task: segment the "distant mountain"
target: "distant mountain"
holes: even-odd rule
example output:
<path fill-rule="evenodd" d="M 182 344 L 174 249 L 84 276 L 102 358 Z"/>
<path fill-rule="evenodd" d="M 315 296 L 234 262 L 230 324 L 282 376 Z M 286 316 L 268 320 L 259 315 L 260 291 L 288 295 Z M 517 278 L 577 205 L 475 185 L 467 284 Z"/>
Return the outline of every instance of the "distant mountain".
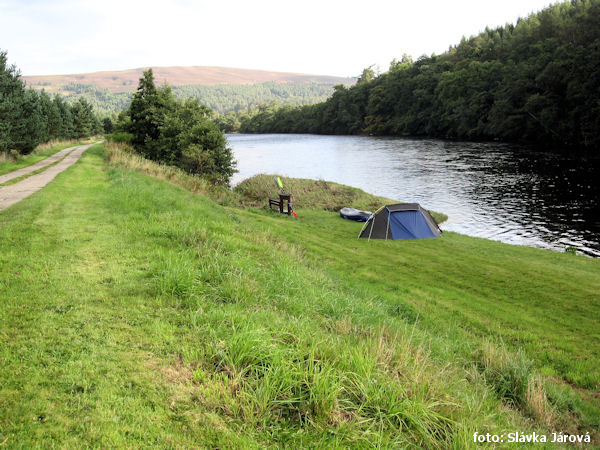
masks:
<path fill-rule="evenodd" d="M 285 83 L 314 83 L 335 85 L 340 84 L 352 84 L 355 80 L 351 78 L 258 70 L 205 66 L 177 66 L 173 67 L 152 67 L 157 85 L 161 84 L 166 81 L 170 86 L 197 85 L 234 85 L 255 84 L 268 82 Z M 135 90 L 144 68 L 117 71 L 109 71 L 67 75 L 25 76 L 21 77 L 29 87 L 44 89 L 49 92 L 69 93 L 70 89 L 64 87 L 74 84 L 90 84 L 102 89 L 107 89 L 113 93 L 130 92 Z"/>

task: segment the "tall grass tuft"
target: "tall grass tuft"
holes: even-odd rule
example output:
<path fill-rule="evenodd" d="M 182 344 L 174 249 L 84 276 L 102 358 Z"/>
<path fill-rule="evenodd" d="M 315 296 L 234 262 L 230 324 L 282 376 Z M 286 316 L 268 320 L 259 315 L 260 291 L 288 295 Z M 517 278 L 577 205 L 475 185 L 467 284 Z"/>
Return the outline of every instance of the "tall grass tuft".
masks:
<path fill-rule="evenodd" d="M 491 386 L 501 399 L 511 406 L 517 408 L 543 426 L 550 428 L 554 422 L 554 415 L 546 394 L 543 379 L 534 373 L 532 362 L 526 358 L 520 349 L 516 354 L 512 353 L 502 344 L 497 345 L 487 340 L 476 353 L 476 364 L 485 381 Z"/>
<path fill-rule="evenodd" d="M 22 156 L 15 150 L 11 150 L 4 152 L 0 152 L 0 163 L 11 162 L 17 161 Z"/>
<path fill-rule="evenodd" d="M 33 150 L 33 154 L 41 153 L 51 148 L 61 145 L 68 146 L 72 145 L 76 145 L 82 141 L 73 139 L 67 140 L 55 139 L 39 145 Z M 87 141 L 91 142 L 96 139 L 89 138 Z"/>
<path fill-rule="evenodd" d="M 555 413 L 548 400 L 543 380 L 540 376 L 533 376 L 529 378 L 525 400 L 525 412 L 530 416 L 535 419 L 537 423 L 541 424 L 547 428 L 552 429 L 556 423 Z"/>
<path fill-rule="evenodd" d="M 476 362 L 487 383 L 491 385 L 499 396 L 506 402 L 516 407 L 524 406 L 525 402 L 529 377 L 532 375 L 532 365 L 530 361 L 526 359 L 520 350 L 516 355 L 510 353 L 503 345 L 496 345 L 489 341 L 484 343 L 476 354 Z"/>

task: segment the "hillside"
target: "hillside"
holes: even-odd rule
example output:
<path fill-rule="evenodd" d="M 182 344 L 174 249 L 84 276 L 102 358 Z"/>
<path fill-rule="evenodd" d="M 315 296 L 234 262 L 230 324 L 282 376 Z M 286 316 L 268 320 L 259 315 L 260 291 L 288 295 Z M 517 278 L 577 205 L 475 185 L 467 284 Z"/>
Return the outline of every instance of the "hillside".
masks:
<path fill-rule="evenodd" d="M 197 66 L 193 67 L 163 67 L 153 68 L 157 85 L 168 82 L 177 98 L 198 98 L 200 102 L 220 114 L 252 110 L 260 105 L 269 103 L 295 106 L 308 105 L 324 101 L 332 95 L 334 86 L 338 84 L 351 85 L 354 79 L 328 76 L 229 68 Z M 84 74 L 40 76 L 23 76 L 22 79 L 32 88 L 58 94 L 71 103 L 81 96 L 92 104 L 95 110 L 102 115 L 116 114 L 129 106 L 132 93 L 136 90 L 143 68 L 120 71 L 99 72 Z"/>
<path fill-rule="evenodd" d="M 195 85 L 212 85 L 225 84 L 234 85 L 253 84 L 269 82 L 288 83 L 327 83 L 332 85 L 339 84 L 349 84 L 353 82 L 352 78 L 335 77 L 331 76 L 257 70 L 207 66 L 176 66 L 172 67 L 152 67 L 157 84 L 167 83 L 172 86 Z M 129 69 L 130 70 L 96 72 L 90 73 L 57 75 L 27 76 L 22 77 L 29 87 L 42 88 L 49 92 L 64 92 L 64 86 L 71 84 L 90 84 L 102 89 L 108 89 L 111 93 L 130 92 L 135 91 L 138 80 L 142 77 L 142 73 L 145 68 Z"/>
<path fill-rule="evenodd" d="M 250 84 L 189 85 L 175 86 L 172 89 L 175 96 L 180 99 L 191 98 L 198 98 L 200 102 L 218 113 L 247 111 L 268 103 L 291 105 L 295 106 L 312 104 L 324 101 L 333 94 L 334 88 L 330 83 L 306 82 L 288 82 L 284 83 L 271 81 L 262 83 Z M 62 87 L 60 95 L 69 103 L 81 96 L 91 103 L 96 111 L 101 114 L 109 114 L 118 113 L 129 106 L 133 92 L 125 92 L 113 93 L 107 89 L 98 87 L 92 84 L 71 83 Z"/>

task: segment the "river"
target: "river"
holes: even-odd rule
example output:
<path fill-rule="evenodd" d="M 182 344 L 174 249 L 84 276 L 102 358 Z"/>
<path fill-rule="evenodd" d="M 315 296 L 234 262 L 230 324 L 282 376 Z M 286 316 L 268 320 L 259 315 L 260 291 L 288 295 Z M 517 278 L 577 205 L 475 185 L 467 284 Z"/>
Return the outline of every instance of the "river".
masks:
<path fill-rule="evenodd" d="M 327 180 L 358 187 L 370 193 L 406 202 L 417 202 L 429 209 L 448 214 L 449 220 L 441 225 L 442 229 L 519 245 L 524 245 L 563 251 L 570 246 L 587 255 L 600 257 L 600 155 L 574 155 L 558 151 L 543 151 L 524 146 L 500 143 L 482 143 L 377 137 L 263 134 L 259 135 L 230 134 L 227 138 L 236 159 L 238 171 L 231 180 L 233 184 L 259 173 L 279 174 L 284 176 Z"/>

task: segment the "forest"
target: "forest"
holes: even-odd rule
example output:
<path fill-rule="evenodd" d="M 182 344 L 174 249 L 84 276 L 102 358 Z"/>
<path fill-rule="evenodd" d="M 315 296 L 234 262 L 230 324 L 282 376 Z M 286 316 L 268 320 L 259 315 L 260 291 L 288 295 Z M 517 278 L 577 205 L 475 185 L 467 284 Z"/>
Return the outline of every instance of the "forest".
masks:
<path fill-rule="evenodd" d="M 210 85 L 197 84 L 193 85 L 171 86 L 174 96 L 179 99 L 197 98 L 200 102 L 219 114 L 252 110 L 265 103 L 275 102 L 297 106 L 311 104 L 324 101 L 333 93 L 333 84 L 322 82 L 313 82 L 309 83 L 297 82 L 280 83 L 274 82 L 234 85 L 230 84 Z M 83 96 L 100 113 L 107 115 L 118 113 L 129 106 L 133 93 L 129 92 L 112 93 L 111 90 L 99 88 L 93 84 L 69 83 L 62 88 L 63 94 L 67 101 Z"/>
<path fill-rule="evenodd" d="M 103 131 L 102 124 L 94 112 L 91 104 L 82 97 L 75 98 L 69 103 L 58 95 L 52 97 L 43 90 L 39 92 L 27 87 L 20 78 L 20 73 L 15 65 L 8 65 L 6 51 L 0 51 L 0 153 L 13 152 L 17 154 L 28 154 L 40 144 L 55 139 L 72 139 L 86 137 Z"/>
<path fill-rule="evenodd" d="M 356 85 L 349 87 L 338 85 L 329 99 L 317 104 L 299 107 L 264 105 L 252 114 L 240 117 L 239 132 L 272 133 L 367 134 L 371 135 L 416 136 L 472 140 L 497 140 L 589 147 L 600 145 L 600 0 L 573 0 L 554 5 L 511 24 L 493 29 L 487 28 L 480 35 L 464 38 L 442 55 L 421 56 L 416 62 L 407 56 L 391 62 L 388 72 L 376 74 L 371 67 L 364 70 Z"/>

